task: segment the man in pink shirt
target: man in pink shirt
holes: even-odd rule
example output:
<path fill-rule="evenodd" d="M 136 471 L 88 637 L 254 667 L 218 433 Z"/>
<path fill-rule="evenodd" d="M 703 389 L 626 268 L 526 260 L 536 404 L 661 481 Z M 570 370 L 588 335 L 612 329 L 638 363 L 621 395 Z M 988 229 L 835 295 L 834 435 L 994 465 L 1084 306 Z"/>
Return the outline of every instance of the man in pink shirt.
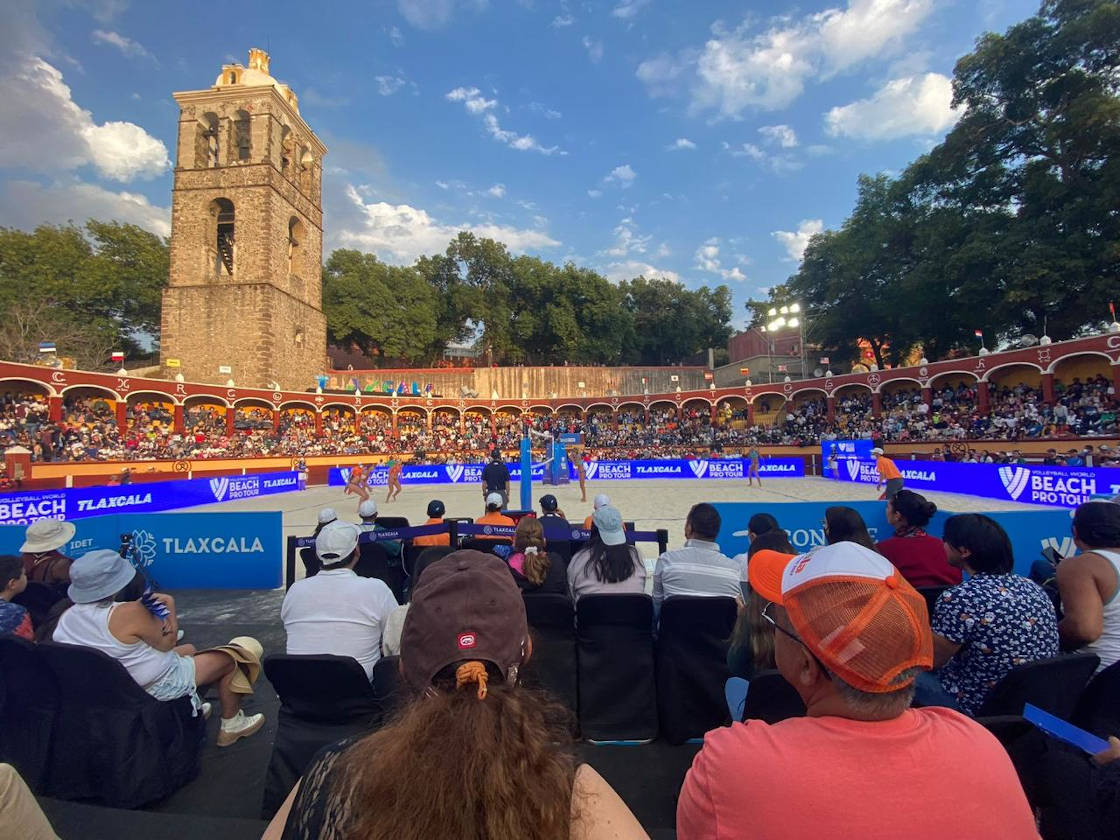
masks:
<path fill-rule="evenodd" d="M 775 628 L 775 657 L 778 669 L 804 700 L 807 715 L 770 725 L 756 720 L 710 731 L 685 780 L 676 809 L 679 840 L 801 840 L 805 838 L 848 837 L 864 840 L 942 840 L 950 837 L 1018 840 L 1039 838 L 1028 802 L 1007 754 L 995 738 L 971 719 L 942 707 L 910 709 L 915 674 L 932 666 L 932 641 L 925 601 L 885 558 L 855 543 L 841 542 L 796 557 L 766 550 L 755 553 L 748 568 L 751 587 L 769 602 L 762 614 Z"/>

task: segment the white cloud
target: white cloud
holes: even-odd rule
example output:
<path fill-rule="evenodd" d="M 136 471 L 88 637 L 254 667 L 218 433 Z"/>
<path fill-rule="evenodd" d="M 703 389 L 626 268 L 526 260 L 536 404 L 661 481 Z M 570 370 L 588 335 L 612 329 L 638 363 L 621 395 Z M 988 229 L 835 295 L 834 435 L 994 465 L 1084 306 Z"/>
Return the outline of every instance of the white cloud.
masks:
<path fill-rule="evenodd" d="M 607 256 L 624 257 L 633 254 L 645 254 L 652 239 L 652 235 L 641 236 L 638 231 L 638 227 L 632 218 L 627 217 L 621 220 L 614 230 L 615 241 L 613 245 L 604 252 Z"/>
<path fill-rule="evenodd" d="M 506 192 L 506 188 L 504 184 L 499 183 L 493 185 L 486 191 L 488 195 L 497 198 L 501 198 L 505 196 Z"/>
<path fill-rule="evenodd" d="M 378 89 L 378 93 L 382 96 L 391 96 L 406 85 L 411 87 L 414 94 L 418 93 L 418 87 L 415 82 L 410 81 L 403 73 L 399 72 L 394 75 L 379 75 L 374 77 Z"/>
<path fill-rule="evenodd" d="M 541 230 L 512 228 L 491 223 L 481 224 L 443 224 L 434 219 L 425 211 L 405 204 L 395 205 L 384 202 L 365 202 L 357 188 L 348 184 L 344 192 L 350 204 L 350 211 L 357 213 L 337 235 L 338 244 L 345 247 L 354 247 L 375 253 L 385 259 L 400 263 L 410 263 L 420 255 L 442 252 L 459 231 L 467 230 L 480 237 L 491 238 L 502 242 L 515 252 L 556 247 L 559 242 Z"/>
<path fill-rule="evenodd" d="M 575 22 L 575 18 L 569 14 L 562 14 L 555 17 L 551 23 L 552 28 L 562 28 L 570 26 Z"/>
<path fill-rule="evenodd" d="M 64 171 L 91 164 L 104 176 L 119 181 L 155 177 L 165 172 L 171 164 L 164 144 L 133 123 L 114 121 L 96 124 L 90 112 L 79 107 L 71 98 L 71 91 L 56 68 L 37 57 L 29 57 L 16 67 L 15 72 L 0 79 L 0 99 L 4 104 L 4 118 L 0 122 L 0 166 L 42 172 Z"/>
<path fill-rule="evenodd" d="M 780 125 L 764 126 L 759 128 L 759 132 L 769 144 L 778 145 L 783 148 L 794 148 L 798 146 L 798 140 L 795 132 L 789 125 Z"/>
<path fill-rule="evenodd" d="M 602 268 L 603 275 L 611 282 L 618 283 L 624 280 L 630 280 L 638 276 L 643 276 L 649 279 L 659 279 L 680 282 L 679 274 L 671 270 L 658 268 L 648 263 L 640 261 L 628 260 L 610 263 Z"/>
<path fill-rule="evenodd" d="M 81 225 L 88 219 L 113 220 L 137 225 L 161 236 L 170 236 L 170 208 L 153 206 L 144 195 L 124 191 L 115 192 L 96 185 L 76 180 L 45 185 L 32 181 L 19 180 L 7 182 L 0 192 L 0 224 L 29 230 L 43 223 L 63 224 L 71 220 Z"/>
<path fill-rule="evenodd" d="M 626 20 L 633 19 L 645 6 L 649 5 L 650 0 L 624 0 L 614 7 L 611 12 L 611 16 L 619 19 Z"/>
<path fill-rule="evenodd" d="M 560 111 L 550 108 L 539 102 L 531 102 L 528 109 L 535 113 L 540 114 L 547 119 L 552 120 L 560 119 L 563 115 Z"/>
<path fill-rule="evenodd" d="M 603 191 L 598 189 L 587 189 L 587 194 L 590 198 L 595 199 L 599 198 L 603 195 Z"/>
<path fill-rule="evenodd" d="M 477 11 L 485 10 L 488 5 L 488 0 L 397 0 L 398 12 L 413 26 L 420 29 L 434 29 L 445 25 L 450 22 L 458 7 L 472 8 Z"/>
<path fill-rule="evenodd" d="M 772 235 L 785 247 L 789 256 L 788 261 L 801 262 L 806 248 L 812 236 L 823 232 L 823 220 L 819 219 L 801 220 L 797 231 L 774 231 Z"/>
<path fill-rule="evenodd" d="M 738 282 L 746 281 L 747 277 L 738 266 L 727 269 L 723 267 L 720 257 L 720 239 L 716 237 L 711 237 L 702 244 L 695 253 L 696 267 L 703 271 L 720 275 L 723 279 Z"/>
<path fill-rule="evenodd" d="M 755 144 L 747 142 L 733 147 L 725 141 L 722 145 L 724 150 L 729 152 L 732 157 L 748 158 L 771 170 L 777 174 L 784 174 L 801 169 L 803 165 L 801 161 L 787 152 L 780 152 L 772 154 Z"/>
<path fill-rule="evenodd" d="M 91 37 L 95 44 L 109 45 L 117 49 L 125 56 L 135 57 L 154 58 L 149 51 L 136 41 L 113 31 L 97 29 L 92 32 Z"/>
<path fill-rule="evenodd" d="M 497 106 L 497 100 L 487 100 L 481 94 L 480 90 L 476 87 L 467 88 L 459 87 L 447 93 L 444 97 L 451 101 L 461 101 L 469 113 L 477 115 Z"/>
<path fill-rule="evenodd" d="M 391 43 L 396 47 L 401 47 L 405 42 L 405 38 L 399 27 L 393 25 L 387 30 L 387 34 Z"/>
<path fill-rule="evenodd" d="M 443 190 L 448 190 L 451 185 L 447 182 L 440 180 L 435 181 L 436 186 Z"/>
<path fill-rule="evenodd" d="M 482 115 L 484 128 L 493 139 L 519 151 L 536 151 L 547 156 L 554 154 L 567 155 L 557 146 L 544 147 L 531 135 L 521 135 L 502 128 L 497 117 L 492 111 L 498 107 L 497 99 L 486 99 L 477 87 L 459 87 L 447 93 L 445 99 L 462 102 L 469 114 Z"/>
<path fill-rule="evenodd" d="M 744 143 L 736 147 L 731 147 L 728 143 L 723 143 L 725 150 L 728 150 L 733 157 L 747 157 L 759 161 L 766 161 L 767 155 L 759 146 L 749 143 Z"/>
<path fill-rule="evenodd" d="M 659 245 L 655 255 L 659 258 L 665 258 L 672 255 L 672 251 L 668 244 L 663 242 Z"/>
<path fill-rule="evenodd" d="M 778 110 L 786 107 L 802 94 L 808 81 L 825 79 L 869 59 L 889 55 L 897 49 L 905 37 L 917 30 L 934 8 L 933 0 L 849 0 L 846 9 L 833 8 L 796 18 L 787 16 L 773 19 L 765 30 L 758 30 L 750 17 L 731 31 L 718 22 L 713 25 L 713 36 L 701 48 L 686 49 L 675 56 L 663 55 L 640 63 L 636 76 L 645 83 L 651 96 L 667 95 L 676 91 L 684 77 L 688 76 L 692 111 L 715 110 L 719 116 L 738 119 L 745 109 Z"/>
<path fill-rule="evenodd" d="M 670 151 L 681 150 L 695 150 L 697 147 L 695 143 L 687 138 L 677 138 L 674 143 L 668 145 L 666 149 Z"/>
<path fill-rule="evenodd" d="M 932 135 L 944 133 L 954 125 L 961 116 L 961 109 L 952 109 L 952 84 L 950 79 L 936 72 L 923 75 L 892 80 L 868 98 L 830 109 L 825 118 L 827 131 L 830 135 L 872 140 L 884 140 L 913 135 Z"/>
<path fill-rule="evenodd" d="M 604 183 L 617 183 L 624 189 L 630 187 L 637 178 L 637 174 L 628 163 L 615 167 L 603 180 Z"/>
<path fill-rule="evenodd" d="M 593 40 L 589 35 L 584 35 L 581 42 L 587 51 L 589 59 L 592 63 L 598 63 L 603 58 L 604 50 L 603 42 Z"/>

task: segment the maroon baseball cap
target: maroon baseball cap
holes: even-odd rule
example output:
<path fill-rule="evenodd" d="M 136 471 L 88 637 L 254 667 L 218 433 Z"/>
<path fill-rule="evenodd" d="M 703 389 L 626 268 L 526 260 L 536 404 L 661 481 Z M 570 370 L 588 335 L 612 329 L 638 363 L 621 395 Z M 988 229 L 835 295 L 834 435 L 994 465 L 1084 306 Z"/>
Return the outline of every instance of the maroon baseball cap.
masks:
<path fill-rule="evenodd" d="M 423 692 L 439 672 L 452 663 L 467 660 L 476 660 L 493 663 L 507 679 L 512 669 L 521 666 L 528 637 L 527 619 L 522 596 L 505 562 L 493 554 L 470 550 L 460 550 L 450 554 L 426 568 L 413 595 L 405 620 L 401 641 L 401 669 L 405 681 L 413 691 Z"/>

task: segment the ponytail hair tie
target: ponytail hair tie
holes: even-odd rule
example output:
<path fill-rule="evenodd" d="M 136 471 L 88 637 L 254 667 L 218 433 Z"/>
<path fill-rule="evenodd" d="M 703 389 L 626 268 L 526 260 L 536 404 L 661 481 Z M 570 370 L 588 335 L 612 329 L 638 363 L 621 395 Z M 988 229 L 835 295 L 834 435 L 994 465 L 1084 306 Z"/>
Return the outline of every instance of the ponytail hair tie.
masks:
<path fill-rule="evenodd" d="M 487 696 L 487 687 L 488 675 L 485 665 L 479 661 L 466 661 L 456 669 L 456 690 L 469 683 L 478 683 L 477 696 L 480 701 Z"/>

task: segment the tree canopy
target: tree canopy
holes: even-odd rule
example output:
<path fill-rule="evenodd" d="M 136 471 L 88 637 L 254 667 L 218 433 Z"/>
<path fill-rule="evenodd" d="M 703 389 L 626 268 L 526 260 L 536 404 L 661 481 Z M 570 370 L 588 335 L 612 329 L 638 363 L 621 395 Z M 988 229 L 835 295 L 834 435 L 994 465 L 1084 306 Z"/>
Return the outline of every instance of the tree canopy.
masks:
<path fill-rule="evenodd" d="M 809 311 L 807 338 L 841 362 L 855 357 L 857 339 L 868 341 L 880 365 L 895 364 L 918 345 L 932 359 L 974 343 L 973 330 L 983 329 L 987 338 L 1011 340 L 1028 333 L 1068 337 L 1106 318 L 1108 303 L 1120 296 L 1120 22 L 1120 6 L 1113 0 L 1045 0 L 1038 13 L 1001 34 L 986 34 L 954 68 L 954 105 L 964 109 L 960 120 L 943 141 L 896 177 L 861 175 L 855 209 L 841 227 L 813 237 L 798 272 L 771 293 L 771 301 L 750 301 L 756 324 L 773 304 L 799 299 Z"/>

